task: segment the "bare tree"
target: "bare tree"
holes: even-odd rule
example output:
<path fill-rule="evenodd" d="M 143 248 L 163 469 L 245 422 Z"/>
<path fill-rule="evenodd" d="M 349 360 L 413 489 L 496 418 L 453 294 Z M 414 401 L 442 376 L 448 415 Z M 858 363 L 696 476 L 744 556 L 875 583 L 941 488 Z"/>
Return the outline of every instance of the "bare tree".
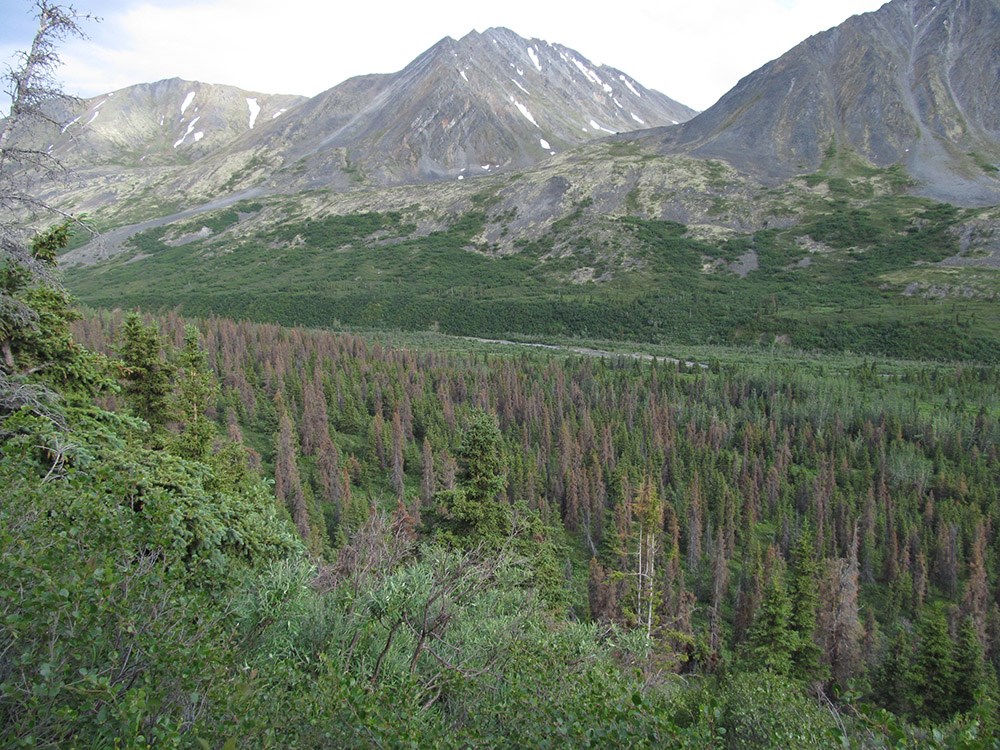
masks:
<path fill-rule="evenodd" d="M 51 206 L 39 200 L 30 190 L 38 177 L 51 177 L 62 170 L 61 164 L 45 150 L 35 146 L 36 140 L 31 137 L 39 128 L 58 125 L 54 118 L 58 102 L 73 101 L 73 97 L 64 94 L 54 75 L 61 62 L 57 50 L 58 44 L 72 37 L 86 38 L 80 22 L 91 17 L 78 14 L 72 7 L 51 3 L 46 0 L 37 0 L 34 4 L 38 27 L 29 50 L 16 53 L 14 66 L 8 65 L 2 77 L 10 103 L 9 113 L 0 123 L 0 215 L 0 226 L 4 239 L 17 239 L 19 234 L 12 214 L 25 208 L 55 211 Z"/>
<path fill-rule="evenodd" d="M 820 585 L 819 594 L 821 605 L 818 628 L 823 654 L 824 663 L 829 666 L 833 680 L 843 687 L 855 673 L 860 659 L 860 642 L 863 629 L 859 617 L 858 595 L 859 591 L 858 534 L 855 526 L 848 558 L 828 559 L 826 573 Z"/>

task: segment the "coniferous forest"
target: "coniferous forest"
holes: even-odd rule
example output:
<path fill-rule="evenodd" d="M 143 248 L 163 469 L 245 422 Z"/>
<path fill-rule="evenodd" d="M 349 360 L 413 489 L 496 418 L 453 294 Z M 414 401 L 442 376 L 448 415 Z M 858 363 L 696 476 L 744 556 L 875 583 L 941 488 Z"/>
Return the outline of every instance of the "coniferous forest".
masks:
<path fill-rule="evenodd" d="M 823 357 L 790 361 L 730 351 L 706 363 L 493 351 L 475 343 L 401 346 L 362 336 L 240 322 L 96 313 L 70 324 L 71 308 L 53 298 L 46 333 L 15 340 L 17 362 L 58 361 L 39 381 L 60 397 L 5 407 L 3 430 L 2 711 L 5 742 L 28 746 L 539 747 L 995 747 L 1000 619 L 997 579 L 998 375 L 995 368 Z"/>

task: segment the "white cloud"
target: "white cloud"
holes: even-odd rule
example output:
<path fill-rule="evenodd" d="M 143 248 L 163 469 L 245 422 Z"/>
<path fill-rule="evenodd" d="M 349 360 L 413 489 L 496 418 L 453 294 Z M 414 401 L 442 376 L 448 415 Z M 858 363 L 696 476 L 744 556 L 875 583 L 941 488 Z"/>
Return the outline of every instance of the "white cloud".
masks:
<path fill-rule="evenodd" d="M 445 35 L 459 38 L 474 28 L 482 31 L 491 26 L 507 26 L 526 38 L 537 37 L 574 48 L 595 62 L 601 61 L 621 69 L 640 83 L 699 109 L 705 109 L 742 77 L 812 34 L 837 24 L 852 14 L 878 8 L 880 0 L 841 0 L 834 4 L 802 0 L 703 0 L 699 3 L 676 0 L 624 0 L 612 12 L 584 13 L 577 4 L 511 0 L 501 4 L 446 0 L 422 4 L 396 0 L 380 3 L 318 3 L 313 0 L 186 0 L 154 0 L 93 0 L 76 8 L 104 17 L 103 23 L 90 27 L 91 41 L 69 43 L 61 51 L 66 64 L 59 73 L 69 92 L 90 96 L 137 83 L 176 76 L 211 83 L 226 83 L 265 93 L 316 94 L 356 74 L 396 72 Z M 0 9 L 0 26 L 13 11 Z"/>

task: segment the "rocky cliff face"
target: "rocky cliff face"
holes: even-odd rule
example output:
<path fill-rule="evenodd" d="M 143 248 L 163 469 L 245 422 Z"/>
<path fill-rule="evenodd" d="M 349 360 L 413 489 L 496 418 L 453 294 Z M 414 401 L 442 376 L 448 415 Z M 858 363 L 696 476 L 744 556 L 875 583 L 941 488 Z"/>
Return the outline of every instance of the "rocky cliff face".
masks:
<path fill-rule="evenodd" d="M 875 12 L 853 17 L 840 26 L 814 36 L 742 80 L 713 107 L 682 126 L 655 134 L 664 151 L 724 159 L 738 168 L 774 181 L 817 169 L 830 154 L 851 152 L 878 166 L 902 164 L 924 192 L 936 197 L 968 203 L 995 203 L 1000 197 L 1000 54 L 1000 0 L 894 0 Z"/>

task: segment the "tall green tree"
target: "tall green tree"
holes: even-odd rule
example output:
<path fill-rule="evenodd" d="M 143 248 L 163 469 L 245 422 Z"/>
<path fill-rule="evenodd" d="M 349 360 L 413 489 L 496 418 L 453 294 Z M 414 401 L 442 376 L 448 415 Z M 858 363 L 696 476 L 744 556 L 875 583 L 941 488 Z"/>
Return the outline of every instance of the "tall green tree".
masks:
<path fill-rule="evenodd" d="M 118 337 L 117 352 L 122 362 L 121 374 L 124 393 L 134 413 L 155 428 L 164 426 L 170 415 L 170 398 L 174 368 L 167 360 L 164 353 L 166 344 L 156 325 L 144 323 L 138 312 L 131 312 L 126 317 Z"/>
<path fill-rule="evenodd" d="M 819 600 L 820 567 L 817 559 L 813 536 L 807 527 L 801 531 L 791 552 L 789 568 L 789 581 L 788 590 L 791 608 L 790 627 L 797 637 L 792 651 L 791 658 L 795 674 L 805 679 L 823 679 L 823 670 L 821 665 L 822 651 L 816 641 L 817 615 Z"/>
<path fill-rule="evenodd" d="M 987 687 L 987 669 L 993 669 L 987 666 L 983 647 L 979 639 L 979 631 L 973 616 L 967 616 L 963 619 L 954 648 L 954 662 L 956 673 L 954 688 L 954 710 L 966 713 L 974 708 L 980 693 Z"/>
<path fill-rule="evenodd" d="M 934 722 L 944 722 L 951 718 L 958 707 L 957 690 L 959 675 L 955 658 L 955 650 L 949 632 L 946 604 L 942 602 L 936 602 L 925 608 L 917 624 L 915 651 L 908 675 L 909 697 L 916 715 Z"/>
<path fill-rule="evenodd" d="M 177 377 L 177 383 L 173 398 L 173 415 L 181 427 L 176 440 L 176 451 L 179 455 L 196 460 L 203 460 L 208 456 L 217 433 L 217 427 L 207 415 L 208 410 L 213 407 L 219 391 L 218 383 L 208 366 L 206 354 L 200 347 L 200 334 L 194 325 L 186 325 L 184 333 L 184 343 L 182 349 L 177 353 L 175 365 Z"/>
<path fill-rule="evenodd" d="M 873 676 L 873 688 L 875 700 L 890 711 L 899 715 L 909 714 L 912 707 L 911 700 L 909 671 L 912 660 L 913 638 L 911 631 L 898 622 L 889 638 L 879 664 Z"/>
<path fill-rule="evenodd" d="M 451 542 L 463 547 L 480 545 L 495 546 L 510 536 L 513 526 L 512 510 L 503 495 L 507 480 L 506 466 L 501 433 L 495 416 L 477 409 L 472 415 L 462 434 L 456 454 L 460 469 L 456 488 L 435 492 L 431 518 L 432 528 Z"/>
<path fill-rule="evenodd" d="M 792 672 L 793 656 L 799 641 L 798 634 L 793 628 L 793 614 L 792 603 L 785 585 L 785 566 L 776 549 L 772 546 L 767 552 L 764 571 L 765 581 L 762 597 L 749 632 L 745 650 L 747 659 L 754 668 L 767 670 L 780 675 L 788 675 Z"/>

